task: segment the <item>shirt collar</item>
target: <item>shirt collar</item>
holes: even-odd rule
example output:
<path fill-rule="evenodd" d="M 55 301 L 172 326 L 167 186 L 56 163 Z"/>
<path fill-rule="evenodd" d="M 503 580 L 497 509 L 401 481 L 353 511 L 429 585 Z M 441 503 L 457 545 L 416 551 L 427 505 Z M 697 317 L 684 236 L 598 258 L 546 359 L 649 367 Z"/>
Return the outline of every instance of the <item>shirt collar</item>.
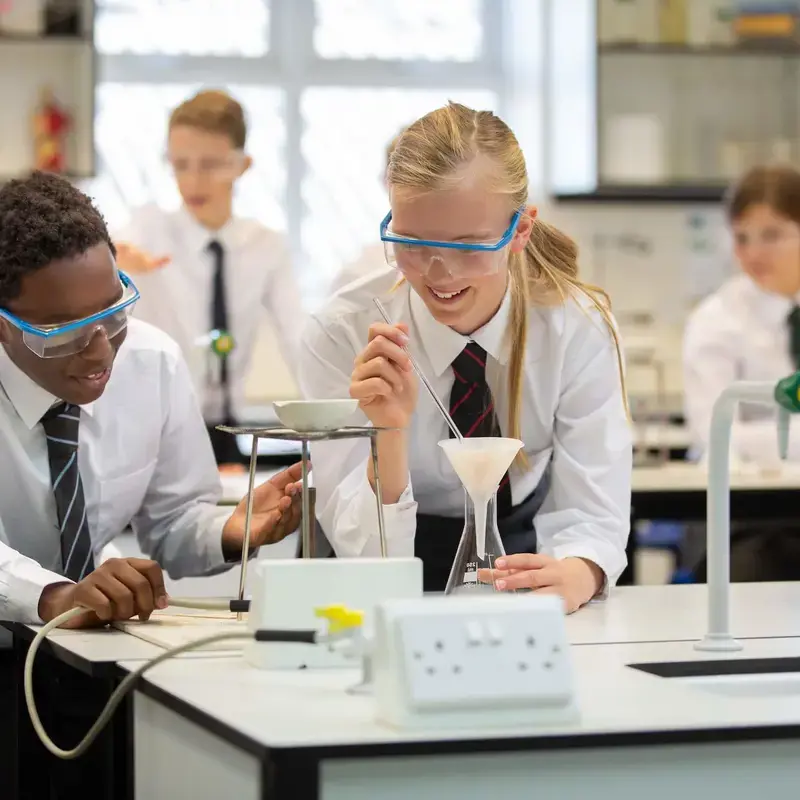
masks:
<path fill-rule="evenodd" d="M 772 325 L 776 324 L 783 325 L 794 307 L 800 304 L 800 297 L 791 298 L 764 290 L 748 277 L 744 276 L 753 301 L 756 314 L 766 323 Z"/>
<path fill-rule="evenodd" d="M 20 418 L 29 430 L 39 423 L 46 412 L 54 405 L 63 401 L 48 392 L 36 383 L 17 367 L 7 354 L 4 348 L 0 345 L 0 388 L 4 391 Z M 94 409 L 94 403 L 81 406 L 81 410 L 86 412 L 91 416 Z"/>
<path fill-rule="evenodd" d="M 494 316 L 482 327 L 470 336 L 463 336 L 434 318 L 419 295 L 409 286 L 410 298 L 409 303 L 412 320 L 423 347 L 436 375 L 441 376 L 447 370 L 469 341 L 474 341 L 484 349 L 493 359 L 501 364 L 507 364 L 508 350 L 506 344 L 506 332 L 510 311 L 510 293 L 507 289 L 500 307 Z"/>
<path fill-rule="evenodd" d="M 178 214 L 185 232 L 187 244 L 197 252 L 206 252 L 210 241 L 218 241 L 225 248 L 233 248 L 241 244 L 245 236 L 245 226 L 242 226 L 237 218 L 231 217 L 218 231 L 211 231 L 204 227 L 196 220 L 185 206 L 180 207 Z"/>

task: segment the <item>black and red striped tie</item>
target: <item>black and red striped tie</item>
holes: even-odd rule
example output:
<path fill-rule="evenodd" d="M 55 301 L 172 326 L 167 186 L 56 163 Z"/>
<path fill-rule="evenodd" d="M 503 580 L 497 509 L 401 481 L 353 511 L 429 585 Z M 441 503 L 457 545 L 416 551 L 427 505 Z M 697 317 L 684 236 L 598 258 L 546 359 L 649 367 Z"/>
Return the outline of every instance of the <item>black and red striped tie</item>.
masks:
<path fill-rule="evenodd" d="M 486 380 L 486 351 L 476 343 L 470 341 L 452 363 L 454 381 L 450 397 L 450 414 L 464 438 L 501 436 L 501 432 L 490 388 Z M 508 471 L 501 481 L 498 493 L 498 518 L 502 519 L 510 513 L 512 508 L 511 490 Z"/>

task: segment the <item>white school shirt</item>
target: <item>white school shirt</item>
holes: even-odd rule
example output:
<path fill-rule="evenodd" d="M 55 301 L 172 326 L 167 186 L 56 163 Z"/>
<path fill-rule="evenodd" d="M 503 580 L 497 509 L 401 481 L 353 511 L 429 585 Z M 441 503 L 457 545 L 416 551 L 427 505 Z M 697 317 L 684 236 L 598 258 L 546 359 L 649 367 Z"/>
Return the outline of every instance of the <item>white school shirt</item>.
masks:
<path fill-rule="evenodd" d="M 222 553 L 221 530 L 231 511 L 217 505 L 222 493 L 219 475 L 191 381 L 177 345 L 159 330 L 137 320 L 130 320 L 127 338 L 118 354 L 106 390 L 96 402 L 81 407 L 78 456 L 95 559 L 109 542 L 131 525 L 142 549 L 174 578 L 206 574 L 229 568 Z M 61 555 L 56 506 L 52 490 L 46 441 L 40 418 L 58 400 L 19 370 L 0 346 L 0 462 L 3 466 L 0 484 L 0 619 L 38 622 L 38 601 L 44 586 L 66 579 L 53 571 L 58 569 Z"/>
<path fill-rule="evenodd" d="M 212 239 L 219 241 L 224 249 L 226 299 L 230 332 L 236 346 L 228 358 L 233 415 L 240 418 L 244 405 L 245 387 L 261 322 L 267 311 L 288 368 L 294 372 L 304 318 L 300 297 L 284 237 L 254 220 L 233 217 L 219 231 L 211 232 L 201 226 L 185 208 L 170 212 L 149 204 L 135 212 L 127 227 L 114 235 L 116 241 L 133 244 L 155 257 L 168 256 L 172 262 L 151 273 L 133 275 L 132 279 L 142 295 L 133 315 L 167 332 L 181 347 L 201 399 L 205 419 L 211 424 L 222 419 L 223 395 L 218 382 L 219 362 L 206 348 L 199 348 L 195 343 L 211 329 L 212 289 L 214 258 L 207 248 Z"/>
<path fill-rule="evenodd" d="M 535 522 L 539 551 L 557 558 L 571 556 L 588 558 L 603 569 L 611 586 L 626 565 L 625 547 L 629 530 L 632 457 L 632 435 L 625 413 L 616 353 L 611 337 L 598 314 L 571 301 L 562 307 L 530 309 L 523 384 L 521 435 L 530 464 L 529 472 L 511 471 L 512 503 L 519 504 L 534 490 L 552 458 L 551 488 Z M 393 290 L 398 274 L 387 267 L 352 284 L 333 298 L 325 309 L 310 318 L 303 340 L 300 367 L 300 384 L 307 398 L 347 398 L 354 359 L 366 346 L 369 326 L 381 320 L 372 298 L 380 296 L 392 320 L 410 324 L 410 349 L 440 398 L 446 403 L 454 380 L 451 364 L 469 340 L 435 320 L 407 283 Z M 413 556 L 417 512 L 452 517 L 463 517 L 464 495 L 461 484 L 436 442 L 448 439 L 448 427 L 422 385 L 409 432 L 410 483 L 396 504 L 384 506 L 388 554 L 395 556 Z M 324 531 L 339 557 L 380 555 L 375 497 L 367 478 L 368 441 L 357 439 L 314 444 L 312 455 L 317 492 L 316 511 Z M 495 317 L 471 337 L 488 353 L 487 377 L 506 436 L 505 367 L 509 356 L 503 341 L 511 303 L 508 294 Z M 359 411 L 358 424 L 369 424 Z"/>
<path fill-rule="evenodd" d="M 707 448 L 713 404 L 724 389 L 735 380 L 775 382 L 796 372 L 790 353 L 790 333 L 787 319 L 796 301 L 762 290 L 747 275 L 741 274 L 730 279 L 717 291 L 702 301 L 689 317 L 684 333 L 683 352 L 684 389 L 686 421 L 691 433 L 694 455 L 702 456 Z M 732 432 L 732 456 L 735 460 L 773 467 L 779 462 L 775 419 L 777 410 L 757 404 L 741 404 Z M 790 459 L 800 461 L 800 437 L 790 436 Z"/>

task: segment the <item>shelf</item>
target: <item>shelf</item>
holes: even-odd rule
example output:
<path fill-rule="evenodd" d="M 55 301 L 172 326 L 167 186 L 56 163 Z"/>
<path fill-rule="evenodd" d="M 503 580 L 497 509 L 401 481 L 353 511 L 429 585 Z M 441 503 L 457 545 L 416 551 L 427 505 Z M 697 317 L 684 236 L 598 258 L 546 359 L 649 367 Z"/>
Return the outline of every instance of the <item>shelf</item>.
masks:
<path fill-rule="evenodd" d="M 47 36 L 38 34 L 11 33 L 7 34 L 0 31 L 0 46 L 4 44 L 35 44 L 39 45 L 56 44 L 79 44 L 92 45 L 92 38 L 82 35 L 78 36 L 58 35 Z"/>
<path fill-rule="evenodd" d="M 730 45 L 706 45 L 708 46 L 652 43 L 599 43 L 598 48 L 599 55 L 684 56 L 742 57 L 759 56 L 763 57 L 792 58 L 800 56 L 800 46 L 793 43 L 780 44 L 755 42 L 746 44 Z"/>
<path fill-rule="evenodd" d="M 652 203 L 718 203 L 722 201 L 726 189 L 724 185 L 665 184 L 667 185 L 600 185 L 594 191 L 582 193 L 555 193 L 554 198 L 560 202 L 607 203 L 645 202 Z"/>
<path fill-rule="evenodd" d="M 29 169 L 15 175 L 5 174 L 0 174 L 0 187 L 12 180 L 23 179 L 29 175 L 35 170 Z M 60 175 L 62 177 L 72 182 L 77 181 L 89 180 L 95 177 L 94 175 L 87 173 L 79 173 L 67 172 Z"/>

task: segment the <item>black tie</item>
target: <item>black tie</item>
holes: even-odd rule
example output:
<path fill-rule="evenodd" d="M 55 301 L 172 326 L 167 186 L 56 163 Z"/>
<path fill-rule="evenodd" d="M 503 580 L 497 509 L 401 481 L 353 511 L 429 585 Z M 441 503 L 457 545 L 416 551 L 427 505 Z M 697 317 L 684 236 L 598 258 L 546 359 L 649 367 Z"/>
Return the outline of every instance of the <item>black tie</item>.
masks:
<path fill-rule="evenodd" d="M 212 288 L 211 329 L 223 332 L 230 333 L 228 325 L 228 315 L 225 286 L 225 257 L 224 249 L 219 241 L 213 239 L 207 246 L 214 259 L 214 270 Z M 227 355 L 220 355 L 220 381 L 223 393 L 223 424 L 229 425 L 233 423 Z"/>
<path fill-rule="evenodd" d="M 501 432 L 490 389 L 486 380 L 486 351 L 474 342 L 469 342 L 453 362 L 454 382 L 450 397 L 450 414 L 464 438 L 501 436 Z M 502 519 L 510 514 L 512 507 L 511 491 L 508 471 L 501 481 L 498 493 L 498 518 Z"/>
<path fill-rule="evenodd" d="M 49 410 L 41 420 L 46 436 L 52 487 L 55 498 L 60 532 L 63 574 L 71 580 L 78 582 L 94 569 L 91 539 L 86 513 L 85 500 L 78 462 L 78 443 L 80 410 L 78 406 L 62 403 Z"/>
<path fill-rule="evenodd" d="M 789 327 L 790 354 L 794 366 L 796 370 L 800 370 L 800 307 L 795 306 L 790 313 L 787 320 Z"/>

